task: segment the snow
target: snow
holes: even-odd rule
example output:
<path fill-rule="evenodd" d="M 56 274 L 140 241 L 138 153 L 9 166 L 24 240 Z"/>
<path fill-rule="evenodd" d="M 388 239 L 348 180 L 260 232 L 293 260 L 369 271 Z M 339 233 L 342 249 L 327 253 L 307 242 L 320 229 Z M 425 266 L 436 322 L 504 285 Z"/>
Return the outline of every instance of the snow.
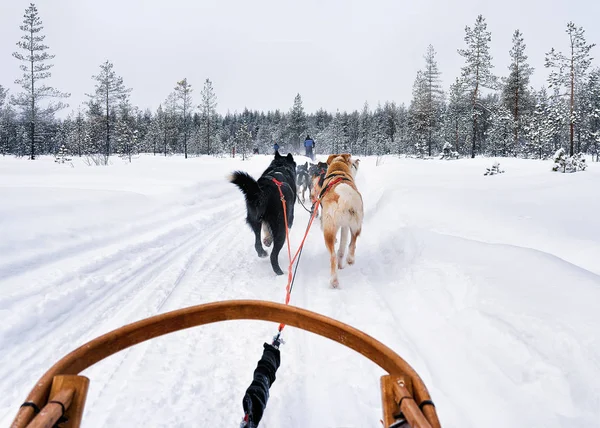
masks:
<path fill-rule="evenodd" d="M 596 197 L 600 166 L 593 163 L 579 174 L 553 174 L 550 161 L 499 159 L 506 174 L 482 176 L 491 159 L 420 160 L 386 157 L 379 167 L 375 158 L 362 158 L 356 181 L 365 204 L 365 223 L 357 245 L 356 264 L 339 271 L 340 290 L 329 289 L 329 260 L 318 224 L 312 228 L 299 267 L 291 303 L 346 322 L 390 346 L 416 369 L 429 388 L 444 427 L 597 427 L 600 420 L 600 262 L 600 198 Z M 34 162 L 0 157 L 0 425 L 7 426 L 36 380 L 59 358 L 89 340 L 125 324 L 160 313 L 192 305 L 228 299 L 262 299 L 283 302 L 286 278 L 274 276 L 268 260 L 256 257 L 251 230 L 245 225 L 243 195 L 224 178 L 238 168 L 258 176 L 270 160 L 264 155 L 247 160 L 142 156 L 129 165 L 116 158 L 110 167 L 88 167 L 78 159 L 62 165 L 43 157 Z M 242 416 L 241 400 L 265 342 L 277 332 L 275 324 L 256 321 L 231 321 L 187 330 L 152 340 L 115 355 L 83 372 L 91 381 L 84 417 L 84 426 L 237 426 Z M 383 371 L 360 355 L 326 339 L 289 327 L 285 328 L 282 362 L 261 427 L 381 427 L 379 379 Z M 291 238 L 293 249 L 300 242 L 309 215 L 297 204 Z M 279 260 L 284 267 L 286 256 L 283 250 Z"/>

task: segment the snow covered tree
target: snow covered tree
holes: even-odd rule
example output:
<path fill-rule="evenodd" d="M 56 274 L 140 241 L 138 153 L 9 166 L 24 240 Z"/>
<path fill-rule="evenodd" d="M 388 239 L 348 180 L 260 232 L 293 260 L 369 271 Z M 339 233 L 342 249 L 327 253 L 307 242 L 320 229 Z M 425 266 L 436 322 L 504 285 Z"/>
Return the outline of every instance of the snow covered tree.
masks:
<path fill-rule="evenodd" d="M 217 99 L 211 82 L 207 77 L 201 94 L 202 100 L 200 107 L 201 113 L 201 134 L 203 138 L 207 154 L 212 154 L 215 148 L 214 146 L 217 140 L 218 133 L 217 116 L 216 110 L 217 104 Z"/>
<path fill-rule="evenodd" d="M 372 132 L 372 152 L 374 155 L 381 156 L 385 154 L 389 153 L 389 149 L 386 130 L 387 126 L 386 114 L 379 103 L 373 115 Z"/>
<path fill-rule="evenodd" d="M 500 104 L 494 108 L 490 115 L 490 125 L 487 134 L 487 146 L 490 153 L 494 157 L 499 155 L 504 156 L 515 155 L 517 149 L 514 138 L 514 124 L 512 112 L 507 109 L 504 105 Z"/>
<path fill-rule="evenodd" d="M 135 121 L 135 110 L 128 102 L 124 102 L 119 105 L 118 117 L 115 130 L 116 144 L 115 151 L 122 159 L 127 160 L 131 163 L 133 155 L 139 154 L 139 147 L 138 130 Z"/>
<path fill-rule="evenodd" d="M 461 80 L 457 78 L 455 82 L 450 86 L 448 104 L 444 113 L 444 117 L 443 121 L 444 127 L 444 137 L 447 141 L 452 143 L 454 150 L 465 155 L 467 151 L 465 145 L 469 132 L 471 117 L 470 110 L 471 112 L 470 102 L 465 88 Z"/>
<path fill-rule="evenodd" d="M 587 105 L 586 125 L 588 132 L 588 143 L 585 149 L 586 151 L 596 155 L 596 161 L 599 161 L 600 155 L 600 68 L 596 68 L 590 73 L 586 93 L 586 107 Z"/>
<path fill-rule="evenodd" d="M 77 114 L 73 119 L 71 115 L 69 119 L 71 123 L 66 137 L 67 139 L 67 146 L 71 148 L 71 152 L 75 155 L 81 157 L 83 153 L 84 147 L 85 136 L 87 124 L 86 124 L 84 116 L 81 111 L 81 109 L 79 106 Z"/>
<path fill-rule="evenodd" d="M 545 88 L 541 88 L 543 89 L 533 95 L 536 103 L 530 119 L 524 128 L 524 132 L 527 139 L 527 142 L 524 148 L 524 155 L 531 158 L 537 157 L 542 160 L 551 154 L 551 142 L 553 137 L 556 132 L 551 116 L 550 101 Z"/>
<path fill-rule="evenodd" d="M 113 64 L 107 60 L 100 67 L 100 74 L 91 77 L 96 81 L 94 94 L 87 94 L 93 102 L 99 107 L 103 109 L 103 117 L 105 132 L 105 140 L 104 155 L 107 161 L 111 153 L 111 121 L 111 113 L 114 113 L 114 108 L 120 103 L 126 100 L 131 90 L 125 87 L 122 77 L 116 75 Z"/>
<path fill-rule="evenodd" d="M 491 168 L 486 168 L 486 172 L 483 174 L 486 176 L 491 175 L 489 176 L 503 173 L 506 171 L 500 169 L 500 165 L 498 162 L 494 162 Z"/>
<path fill-rule="evenodd" d="M 417 77 L 413 86 L 413 99 L 409 112 L 409 116 L 412 117 L 412 126 L 418 140 L 426 139 L 427 154 L 431 157 L 435 137 L 440 124 L 444 96 L 441 83 L 440 73 L 435 58 L 435 51 L 432 45 L 429 45 L 425 56 L 425 68 L 417 73 Z"/>
<path fill-rule="evenodd" d="M 554 156 L 554 164 L 551 171 L 566 173 L 571 173 L 579 171 L 585 171 L 587 164 L 586 166 L 585 160 L 580 152 L 572 156 L 567 156 L 565 149 L 562 147 L 557 150 Z"/>
<path fill-rule="evenodd" d="M 510 51 L 511 62 L 509 66 L 510 73 L 508 77 L 503 80 L 503 85 L 502 96 L 504 108 L 511 112 L 512 116 L 514 139 L 514 145 L 516 147 L 525 126 L 525 118 L 531 113 L 532 105 L 532 100 L 528 89 L 530 78 L 533 72 L 533 68 L 526 62 L 528 58 L 525 54 L 525 45 L 522 34 L 520 30 L 516 30 L 513 35 L 513 46 Z"/>
<path fill-rule="evenodd" d="M 358 133 L 358 139 L 357 143 L 358 147 L 358 151 L 357 154 L 364 155 L 370 155 L 370 146 L 372 121 L 372 115 L 369 108 L 368 102 L 365 102 L 362 110 L 359 116 Z"/>
<path fill-rule="evenodd" d="M 466 49 L 459 49 L 458 53 L 465 58 L 465 64 L 462 69 L 461 78 L 464 85 L 469 94 L 471 102 L 472 126 L 472 137 L 471 158 L 475 157 L 478 129 L 478 118 L 482 115 L 484 107 L 480 101 L 480 97 L 482 88 L 496 89 L 497 85 L 497 79 L 492 73 L 493 64 L 491 64 L 492 58 L 489 52 L 489 44 L 491 41 L 491 34 L 487 29 L 487 25 L 482 15 L 479 15 L 473 28 L 466 26 L 465 30 L 465 34 Z"/>
<path fill-rule="evenodd" d="M 553 48 L 546 55 L 545 66 L 551 70 L 548 79 L 550 89 L 568 90 L 560 96 L 568 96 L 569 102 L 569 111 L 567 120 L 569 125 L 569 152 L 570 156 L 574 156 L 574 145 L 575 125 L 581 108 L 580 101 L 581 90 L 587 76 L 588 71 L 591 65 L 592 58 L 589 51 L 596 45 L 587 43 L 584 36 L 585 30 L 581 27 L 576 27 L 573 22 L 568 22 L 566 32 L 569 36 L 569 52 L 566 54 L 557 51 Z"/>
<path fill-rule="evenodd" d="M 9 150 L 8 138 L 9 130 L 9 117 L 5 108 L 5 99 L 6 101 L 8 91 L 6 90 L 0 84 L 0 152 L 4 157 Z"/>
<path fill-rule="evenodd" d="M 182 80 L 177 82 L 176 86 L 174 89 L 175 110 L 179 113 L 180 117 L 179 123 L 181 124 L 181 130 L 183 137 L 183 142 L 184 156 L 187 160 L 188 154 L 188 141 L 190 130 L 192 108 L 192 99 L 191 94 L 193 91 L 190 84 L 188 83 L 186 77 Z"/>
<path fill-rule="evenodd" d="M 19 65 L 24 74 L 14 82 L 20 85 L 24 91 L 12 98 L 12 103 L 21 109 L 25 120 L 29 125 L 30 159 L 35 159 L 36 126 L 40 120 L 51 120 L 55 112 L 67 105 L 60 102 L 50 103 L 43 107 L 40 104 L 42 100 L 50 98 L 67 98 L 70 94 L 60 92 L 54 88 L 43 84 L 40 82 L 52 76 L 49 70 L 54 66 L 47 61 L 54 59 L 54 55 L 50 55 L 46 50 L 50 49 L 44 43 L 45 36 L 39 33 L 44 29 L 35 4 L 31 3 L 25 12 L 23 23 L 20 28 L 24 33 L 17 45 L 24 53 L 14 51 L 13 56 L 24 64 Z"/>
<path fill-rule="evenodd" d="M 427 92 L 427 84 L 422 71 L 418 71 L 413 86 L 413 98 L 409 110 L 409 127 L 414 146 L 415 155 L 420 158 L 424 157 L 427 151 L 427 136 L 429 120 L 427 113 L 427 103 L 428 99 Z"/>
<path fill-rule="evenodd" d="M 302 146 L 307 130 L 307 122 L 300 94 L 298 93 L 294 99 L 294 102 L 289 114 L 288 129 L 289 136 L 290 150 L 295 149 L 299 150 Z"/>
<path fill-rule="evenodd" d="M 252 133 L 250 132 L 248 124 L 244 121 L 240 127 L 237 131 L 235 135 L 235 142 L 236 152 L 242 154 L 242 159 L 245 160 L 250 152 L 250 149 L 252 145 Z"/>
<path fill-rule="evenodd" d="M 55 157 L 55 162 L 62 164 L 71 161 L 70 157 L 69 156 L 68 151 L 64 144 L 62 145 L 61 145 Z"/>

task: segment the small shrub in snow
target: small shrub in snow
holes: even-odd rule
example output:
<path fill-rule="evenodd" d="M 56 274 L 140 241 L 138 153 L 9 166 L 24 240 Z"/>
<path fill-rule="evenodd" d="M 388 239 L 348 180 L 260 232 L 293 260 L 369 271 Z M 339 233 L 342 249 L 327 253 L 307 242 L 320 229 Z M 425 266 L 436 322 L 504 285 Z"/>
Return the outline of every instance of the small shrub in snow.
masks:
<path fill-rule="evenodd" d="M 459 156 L 458 152 L 452 150 L 452 146 L 449 142 L 445 142 L 445 143 L 442 150 L 442 154 L 440 158 L 441 159 L 457 159 L 460 157 Z"/>
<path fill-rule="evenodd" d="M 491 168 L 486 168 L 487 171 L 483 174 L 486 175 L 493 175 L 503 173 L 506 171 L 502 170 L 501 170 L 498 162 L 494 162 L 494 163 Z"/>
<path fill-rule="evenodd" d="M 55 162 L 62 164 L 66 162 L 70 162 L 72 160 L 71 159 L 68 155 L 66 147 L 62 144 L 57 153 L 55 158 Z"/>
<path fill-rule="evenodd" d="M 568 157 L 563 147 L 557 150 L 554 156 L 554 164 L 551 171 L 566 173 L 570 173 L 580 171 L 584 171 L 587 166 L 584 158 L 581 153 L 574 154 L 572 157 Z"/>

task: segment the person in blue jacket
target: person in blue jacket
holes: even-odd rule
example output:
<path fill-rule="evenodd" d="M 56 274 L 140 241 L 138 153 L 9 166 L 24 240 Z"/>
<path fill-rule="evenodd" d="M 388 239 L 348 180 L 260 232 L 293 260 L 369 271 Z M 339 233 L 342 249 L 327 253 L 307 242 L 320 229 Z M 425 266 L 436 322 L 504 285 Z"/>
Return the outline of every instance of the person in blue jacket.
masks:
<path fill-rule="evenodd" d="M 309 135 L 308 134 L 304 142 L 306 156 L 310 158 L 314 162 L 314 158 L 313 149 L 315 145 L 315 141 L 311 139 Z"/>
<path fill-rule="evenodd" d="M 280 147 L 278 143 L 276 141 L 273 146 L 274 152 L 277 152 L 278 151 Z"/>

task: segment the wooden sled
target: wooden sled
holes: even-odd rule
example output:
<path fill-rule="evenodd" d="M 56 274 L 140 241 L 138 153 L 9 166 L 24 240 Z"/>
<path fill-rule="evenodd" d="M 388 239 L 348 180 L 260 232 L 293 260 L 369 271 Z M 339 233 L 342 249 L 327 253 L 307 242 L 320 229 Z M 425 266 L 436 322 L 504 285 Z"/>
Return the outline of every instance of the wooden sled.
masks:
<path fill-rule="evenodd" d="M 252 300 L 232 300 L 205 304 L 177 310 L 145 319 L 122 327 L 97 338 L 71 352 L 55 364 L 39 379 L 20 408 L 11 426 L 15 428 L 53 427 L 63 415 L 67 421 L 60 424 L 60 428 L 75 428 L 80 426 L 90 379 L 77 374 L 94 364 L 122 350 L 156 337 L 191 327 L 228 320 L 261 320 L 282 323 L 308 331 L 333 340 L 356 351 L 374 362 L 389 374 L 381 377 L 381 386 L 384 428 L 392 426 L 408 426 L 401 423 L 404 418 L 412 428 L 440 428 L 440 423 L 426 386 L 412 367 L 392 350 L 363 332 L 338 321 L 304 309 L 266 301 Z"/>

